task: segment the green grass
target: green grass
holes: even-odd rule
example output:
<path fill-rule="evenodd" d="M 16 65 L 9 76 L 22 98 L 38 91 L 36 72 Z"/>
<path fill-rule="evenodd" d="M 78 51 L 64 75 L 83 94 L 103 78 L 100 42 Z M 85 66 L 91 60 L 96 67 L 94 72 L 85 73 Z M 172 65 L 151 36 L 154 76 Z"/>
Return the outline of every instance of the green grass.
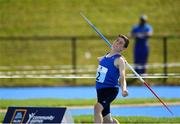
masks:
<path fill-rule="evenodd" d="M 54 106 L 64 106 L 68 107 L 73 106 L 91 106 L 97 101 L 94 99 L 72 99 L 68 100 L 64 99 L 36 99 L 18 100 L 10 100 L 0 99 L 0 109 L 7 109 L 9 105 L 10 106 Z M 175 123 L 180 122 L 180 118 L 179 117 L 171 118 L 162 118 L 144 117 L 140 117 L 136 116 L 132 117 L 131 116 L 127 117 L 117 116 L 118 117 L 114 117 L 118 120 L 123 124 L 140 123 L 146 124 L 149 123 L 156 123 L 167 124 L 171 123 L 171 124 Z M 125 105 L 129 104 L 130 105 L 141 104 L 145 104 L 160 103 L 155 99 L 118 99 L 113 102 L 113 105 Z M 80 116 L 73 116 L 75 123 L 92 123 L 93 121 L 93 116 L 91 115 L 82 115 Z M 167 103 L 175 103 L 180 101 L 180 99 L 162 99 Z M 2 122 L 5 115 L 5 113 L 0 113 L 0 122 Z"/>
<path fill-rule="evenodd" d="M 9 105 L 10 106 L 93 106 L 96 102 L 96 100 L 94 99 L 62 99 L 36 99 L 18 100 L 12 100 L 0 99 L 0 108 L 3 109 L 7 109 Z M 158 99 L 153 99 L 154 98 L 150 99 L 118 99 L 113 102 L 113 105 L 121 105 L 132 104 L 130 105 L 137 104 L 145 104 L 158 103 L 160 102 L 156 100 Z M 171 103 L 179 102 L 180 100 L 180 99 L 176 98 L 178 99 L 162 99 L 166 102 Z"/>
<path fill-rule="evenodd" d="M 163 124 L 174 124 L 180 122 L 180 118 L 179 117 L 173 118 L 162 118 L 146 117 L 132 116 L 128 117 L 116 116 L 115 118 L 122 124 L 133 124 L 131 123 L 135 124 L 140 123 L 147 124 L 152 123 L 150 124 L 154 123 L 156 124 L 156 123 L 160 124 L 158 123 Z M 77 123 L 93 123 L 93 116 L 91 115 L 84 115 L 82 116 L 73 116 L 74 122 Z M 0 122 L 2 122 L 4 118 L 5 115 L 1 113 L 0 116 Z"/>
<path fill-rule="evenodd" d="M 133 124 L 131 123 L 136 124 L 150 124 L 148 123 L 155 124 L 176 124 L 180 122 L 180 118 L 179 117 L 171 118 L 159 117 L 161 118 L 150 117 L 134 116 L 123 116 L 125 117 L 121 116 L 115 116 L 116 119 L 122 124 Z M 93 123 L 93 116 L 91 115 L 82 115 L 80 116 L 73 116 L 74 122 L 77 123 Z M 0 122 L 1 124 L 3 120 L 5 115 L 4 113 L 0 113 Z"/>
<path fill-rule="evenodd" d="M 1 19 L 0 18 L 1 25 L 1 29 L 0 34 L 4 35 L 57 35 L 65 36 L 88 35 L 86 34 L 94 35 L 94 31 L 91 31 L 79 14 L 81 11 L 85 13 L 106 35 L 118 34 L 119 32 L 127 34 L 133 24 L 137 22 L 140 15 L 145 13 L 149 16 L 149 20 L 152 24 L 154 28 L 156 34 L 179 34 L 180 29 L 178 27 L 180 23 L 179 11 L 180 11 L 179 7 L 180 1 L 178 0 L 153 0 L 149 1 L 143 0 L 135 1 L 113 0 L 109 1 L 87 0 L 68 0 L 70 1 L 62 0 L 51 0 L 53 1 L 45 0 L 40 0 L 36 1 L 32 0 L 21 1 L 5 0 L 1 0 L 0 3 L 1 13 L 0 11 Z"/>
<path fill-rule="evenodd" d="M 119 116 L 114 117 L 121 123 L 119 124 L 176 124 L 180 122 L 180 117 L 172 118 L 168 118 L 162 117 L 164 118 L 160 117 L 162 118 L 149 117 L 135 116 L 129 116 L 127 117 L 123 116 L 125 117 Z M 93 123 L 93 116 L 91 115 L 84 115 L 82 116 L 74 116 L 74 121 L 77 123 Z"/>
<path fill-rule="evenodd" d="M 109 1 L 89 0 L 40 0 L 36 1 L 32 0 L 28 0 L 24 1 L 20 0 L 16 1 L 10 0 L 0 0 L 0 24 L 0 36 L 69 36 L 67 37 L 76 36 L 97 36 L 93 30 L 88 25 L 79 14 L 82 11 L 100 30 L 105 36 L 116 36 L 120 33 L 127 34 L 130 32 L 132 25 L 136 24 L 140 15 L 146 13 L 149 17 L 149 21 L 152 25 L 154 29 L 154 35 L 161 35 L 173 36 L 171 35 L 180 36 L 180 18 L 179 14 L 180 10 L 179 6 L 180 2 L 179 0 L 141 0 L 137 1 L 123 0 L 113 0 Z M 0 42 L 0 66 L 21 66 L 25 65 L 38 66 L 51 65 L 49 66 L 60 65 L 72 65 L 72 60 L 71 55 L 72 49 L 70 40 L 46 40 L 48 41 L 32 40 L 25 41 L 13 40 L 7 41 L 2 39 Z M 102 55 L 109 50 L 105 43 L 100 39 L 93 39 L 77 40 L 77 66 L 86 65 L 97 65 L 97 57 Z M 87 80 L 77 80 L 76 84 L 73 80 L 59 79 L 0 79 L 0 86 L 50 86 L 73 85 L 93 85 L 94 80 L 91 79 Z M 163 54 L 162 39 L 158 38 L 153 38 L 149 41 L 151 50 L 149 59 L 149 63 L 156 63 L 154 62 L 163 63 Z M 180 54 L 179 44 L 180 46 L 179 38 L 170 38 L 168 41 L 168 62 L 180 62 L 180 57 L 176 57 Z M 123 53 L 129 63 L 133 63 L 133 42 L 132 39 L 130 45 L 127 51 Z M 168 84 L 180 84 L 179 79 L 167 79 Z M 163 69 L 161 68 L 148 70 L 149 73 L 162 73 Z M 176 73 L 180 72 L 180 68 L 171 68 L 167 70 L 170 73 Z M 85 52 L 90 52 L 92 56 L 89 60 L 85 58 Z M 156 84 L 158 80 L 149 80 L 152 82 Z M 115 38 L 109 39 L 112 43 Z M 161 84 L 165 82 L 160 81 Z M 6 70 L 0 70 L 1 72 Z"/>

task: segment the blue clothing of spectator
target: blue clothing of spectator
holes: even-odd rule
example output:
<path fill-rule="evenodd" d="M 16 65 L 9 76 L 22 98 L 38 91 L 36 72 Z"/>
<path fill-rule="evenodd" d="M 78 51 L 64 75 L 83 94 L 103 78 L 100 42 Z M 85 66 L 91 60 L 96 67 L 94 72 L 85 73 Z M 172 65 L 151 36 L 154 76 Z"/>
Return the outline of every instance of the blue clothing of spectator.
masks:
<path fill-rule="evenodd" d="M 150 24 L 147 23 L 147 16 L 141 16 L 140 21 L 141 22 L 137 25 L 136 25 L 132 28 L 131 35 L 135 40 L 134 51 L 134 59 L 135 69 L 137 73 L 141 74 L 145 73 L 146 69 L 145 67 L 147 63 L 148 60 L 149 50 L 148 40 L 149 38 L 152 34 L 153 30 Z"/>

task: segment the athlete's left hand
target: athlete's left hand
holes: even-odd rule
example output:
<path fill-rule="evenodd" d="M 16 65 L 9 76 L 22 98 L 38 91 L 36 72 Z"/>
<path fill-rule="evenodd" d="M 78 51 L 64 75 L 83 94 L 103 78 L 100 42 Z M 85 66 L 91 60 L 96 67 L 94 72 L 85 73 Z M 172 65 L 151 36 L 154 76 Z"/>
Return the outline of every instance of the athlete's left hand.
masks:
<path fill-rule="evenodd" d="M 128 91 L 127 90 L 123 90 L 122 93 L 123 98 L 124 97 L 128 96 Z"/>

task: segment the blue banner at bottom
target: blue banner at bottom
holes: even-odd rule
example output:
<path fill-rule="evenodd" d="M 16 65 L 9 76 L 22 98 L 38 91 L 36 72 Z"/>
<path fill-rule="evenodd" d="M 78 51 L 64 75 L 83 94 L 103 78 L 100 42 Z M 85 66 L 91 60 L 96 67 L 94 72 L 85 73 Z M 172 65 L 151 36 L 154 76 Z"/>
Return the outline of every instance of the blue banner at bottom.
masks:
<path fill-rule="evenodd" d="M 64 115 L 65 116 L 71 116 L 66 114 L 65 114 L 67 110 L 65 107 L 32 107 L 8 107 L 8 109 L 5 117 L 3 123 L 14 123 L 18 124 L 25 123 L 29 124 L 32 123 L 62 123 Z M 67 117 L 65 117 L 70 119 L 68 120 L 64 120 L 64 122 L 68 122 L 72 123 L 72 121 L 71 117 Z"/>

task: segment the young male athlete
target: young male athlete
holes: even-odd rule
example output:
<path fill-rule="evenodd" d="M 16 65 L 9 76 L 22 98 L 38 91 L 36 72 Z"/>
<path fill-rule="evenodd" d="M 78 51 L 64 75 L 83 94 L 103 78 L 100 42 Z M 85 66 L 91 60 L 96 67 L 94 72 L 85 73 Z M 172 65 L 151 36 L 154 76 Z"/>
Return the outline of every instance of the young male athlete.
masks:
<path fill-rule="evenodd" d="M 100 58 L 99 59 L 99 64 L 96 75 L 96 82 L 97 98 L 97 102 L 94 106 L 94 119 L 95 123 L 119 123 L 117 120 L 111 117 L 110 109 L 110 105 L 111 103 L 116 97 L 118 93 L 119 89 L 119 83 L 121 84 L 122 96 L 125 97 L 128 95 L 127 87 L 126 83 L 125 74 L 125 61 L 123 57 L 122 57 L 120 53 L 128 47 L 129 41 L 127 37 L 123 35 L 119 35 L 117 39 L 113 42 L 112 48 L 110 52 L 104 56 Z"/>

